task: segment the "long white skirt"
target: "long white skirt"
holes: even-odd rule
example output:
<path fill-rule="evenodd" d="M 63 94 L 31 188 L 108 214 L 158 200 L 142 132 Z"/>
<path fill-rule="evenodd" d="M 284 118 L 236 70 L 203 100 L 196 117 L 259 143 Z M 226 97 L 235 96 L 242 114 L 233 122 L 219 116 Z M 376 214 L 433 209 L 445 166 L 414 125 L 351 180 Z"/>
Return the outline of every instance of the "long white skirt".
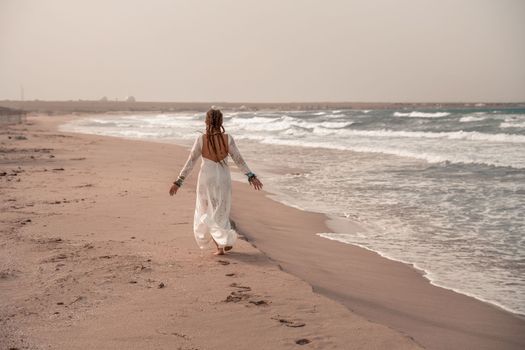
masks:
<path fill-rule="evenodd" d="M 194 233 L 196 241 L 201 249 L 207 248 L 212 242 L 212 236 L 219 247 L 232 246 L 235 242 L 237 238 L 237 232 L 231 228 L 229 217 L 231 206 L 231 175 L 228 165 L 222 165 L 206 158 L 202 157 L 202 162 L 198 177 L 196 196 L 196 204 L 194 218 Z"/>

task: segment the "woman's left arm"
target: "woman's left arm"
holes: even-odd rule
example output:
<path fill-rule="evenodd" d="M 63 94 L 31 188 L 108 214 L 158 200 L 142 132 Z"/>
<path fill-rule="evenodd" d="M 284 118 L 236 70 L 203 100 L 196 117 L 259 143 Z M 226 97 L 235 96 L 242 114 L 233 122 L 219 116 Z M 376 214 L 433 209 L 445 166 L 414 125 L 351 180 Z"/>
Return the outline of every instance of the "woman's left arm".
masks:
<path fill-rule="evenodd" d="M 248 178 L 249 183 L 257 190 L 261 190 L 263 186 L 261 182 L 256 176 L 250 169 L 244 160 L 232 136 L 228 134 L 228 151 L 230 155 L 239 169 L 245 174 Z"/>

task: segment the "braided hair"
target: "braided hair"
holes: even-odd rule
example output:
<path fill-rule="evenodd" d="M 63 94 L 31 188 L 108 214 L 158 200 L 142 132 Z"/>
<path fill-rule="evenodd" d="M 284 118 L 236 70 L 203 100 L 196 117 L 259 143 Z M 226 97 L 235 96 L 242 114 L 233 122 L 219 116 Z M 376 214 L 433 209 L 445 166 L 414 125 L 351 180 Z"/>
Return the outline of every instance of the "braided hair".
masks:
<path fill-rule="evenodd" d="M 222 148 L 226 150 L 227 149 L 226 144 L 223 137 L 225 130 L 222 124 L 223 120 L 223 116 L 221 111 L 213 108 L 207 111 L 206 118 L 206 128 L 207 142 L 209 149 L 213 151 L 217 159 L 219 159 L 218 150 Z M 221 166 L 226 162 L 222 159 L 220 162 Z M 219 137 L 215 136 L 219 135 Z"/>

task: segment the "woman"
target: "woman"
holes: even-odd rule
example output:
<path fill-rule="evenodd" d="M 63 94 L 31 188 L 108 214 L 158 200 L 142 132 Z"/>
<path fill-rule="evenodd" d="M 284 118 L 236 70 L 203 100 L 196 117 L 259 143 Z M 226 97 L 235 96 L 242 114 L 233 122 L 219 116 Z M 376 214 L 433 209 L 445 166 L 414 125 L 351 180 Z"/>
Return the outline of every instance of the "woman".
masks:
<path fill-rule="evenodd" d="M 223 118 L 221 111 L 212 107 L 206 114 L 206 133 L 197 137 L 187 160 L 178 178 L 173 184 L 170 190 L 170 195 L 174 195 L 178 190 L 192 170 L 198 158 L 202 156 L 201 168 L 198 177 L 196 203 L 194 218 L 194 235 L 199 247 L 203 249 L 213 240 L 217 248 L 215 255 L 223 255 L 232 248 L 238 234 L 231 228 L 229 217 L 231 205 L 231 177 L 226 158 L 230 155 L 239 169 L 248 177 L 248 181 L 256 190 L 260 190 L 263 185 L 256 176 L 250 170 L 240 154 L 232 136 L 226 133 L 222 124 Z"/>

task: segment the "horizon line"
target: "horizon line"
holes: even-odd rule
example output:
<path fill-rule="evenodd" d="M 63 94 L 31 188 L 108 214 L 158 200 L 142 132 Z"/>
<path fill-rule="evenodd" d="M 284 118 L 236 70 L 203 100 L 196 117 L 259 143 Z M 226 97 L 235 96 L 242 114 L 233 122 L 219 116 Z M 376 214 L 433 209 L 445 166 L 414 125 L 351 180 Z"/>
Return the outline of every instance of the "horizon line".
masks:
<path fill-rule="evenodd" d="M 252 101 L 172 101 L 151 101 L 145 100 L 127 101 L 124 99 L 119 100 L 111 99 L 106 100 L 94 99 L 82 99 L 72 100 L 74 99 L 60 100 L 32 99 L 28 100 L 10 99 L 2 99 L 0 102 L 17 102 L 21 103 L 42 102 L 58 102 L 67 103 L 84 102 L 107 103 L 127 103 L 131 104 L 152 103 L 194 104 L 252 104 L 307 104 L 525 104 L 525 100 L 521 101 L 458 101 L 454 102 L 448 101 L 422 101 L 418 102 L 412 101 L 346 101 L 289 101 L 284 102 L 272 101 L 260 101 L 256 102 Z"/>

